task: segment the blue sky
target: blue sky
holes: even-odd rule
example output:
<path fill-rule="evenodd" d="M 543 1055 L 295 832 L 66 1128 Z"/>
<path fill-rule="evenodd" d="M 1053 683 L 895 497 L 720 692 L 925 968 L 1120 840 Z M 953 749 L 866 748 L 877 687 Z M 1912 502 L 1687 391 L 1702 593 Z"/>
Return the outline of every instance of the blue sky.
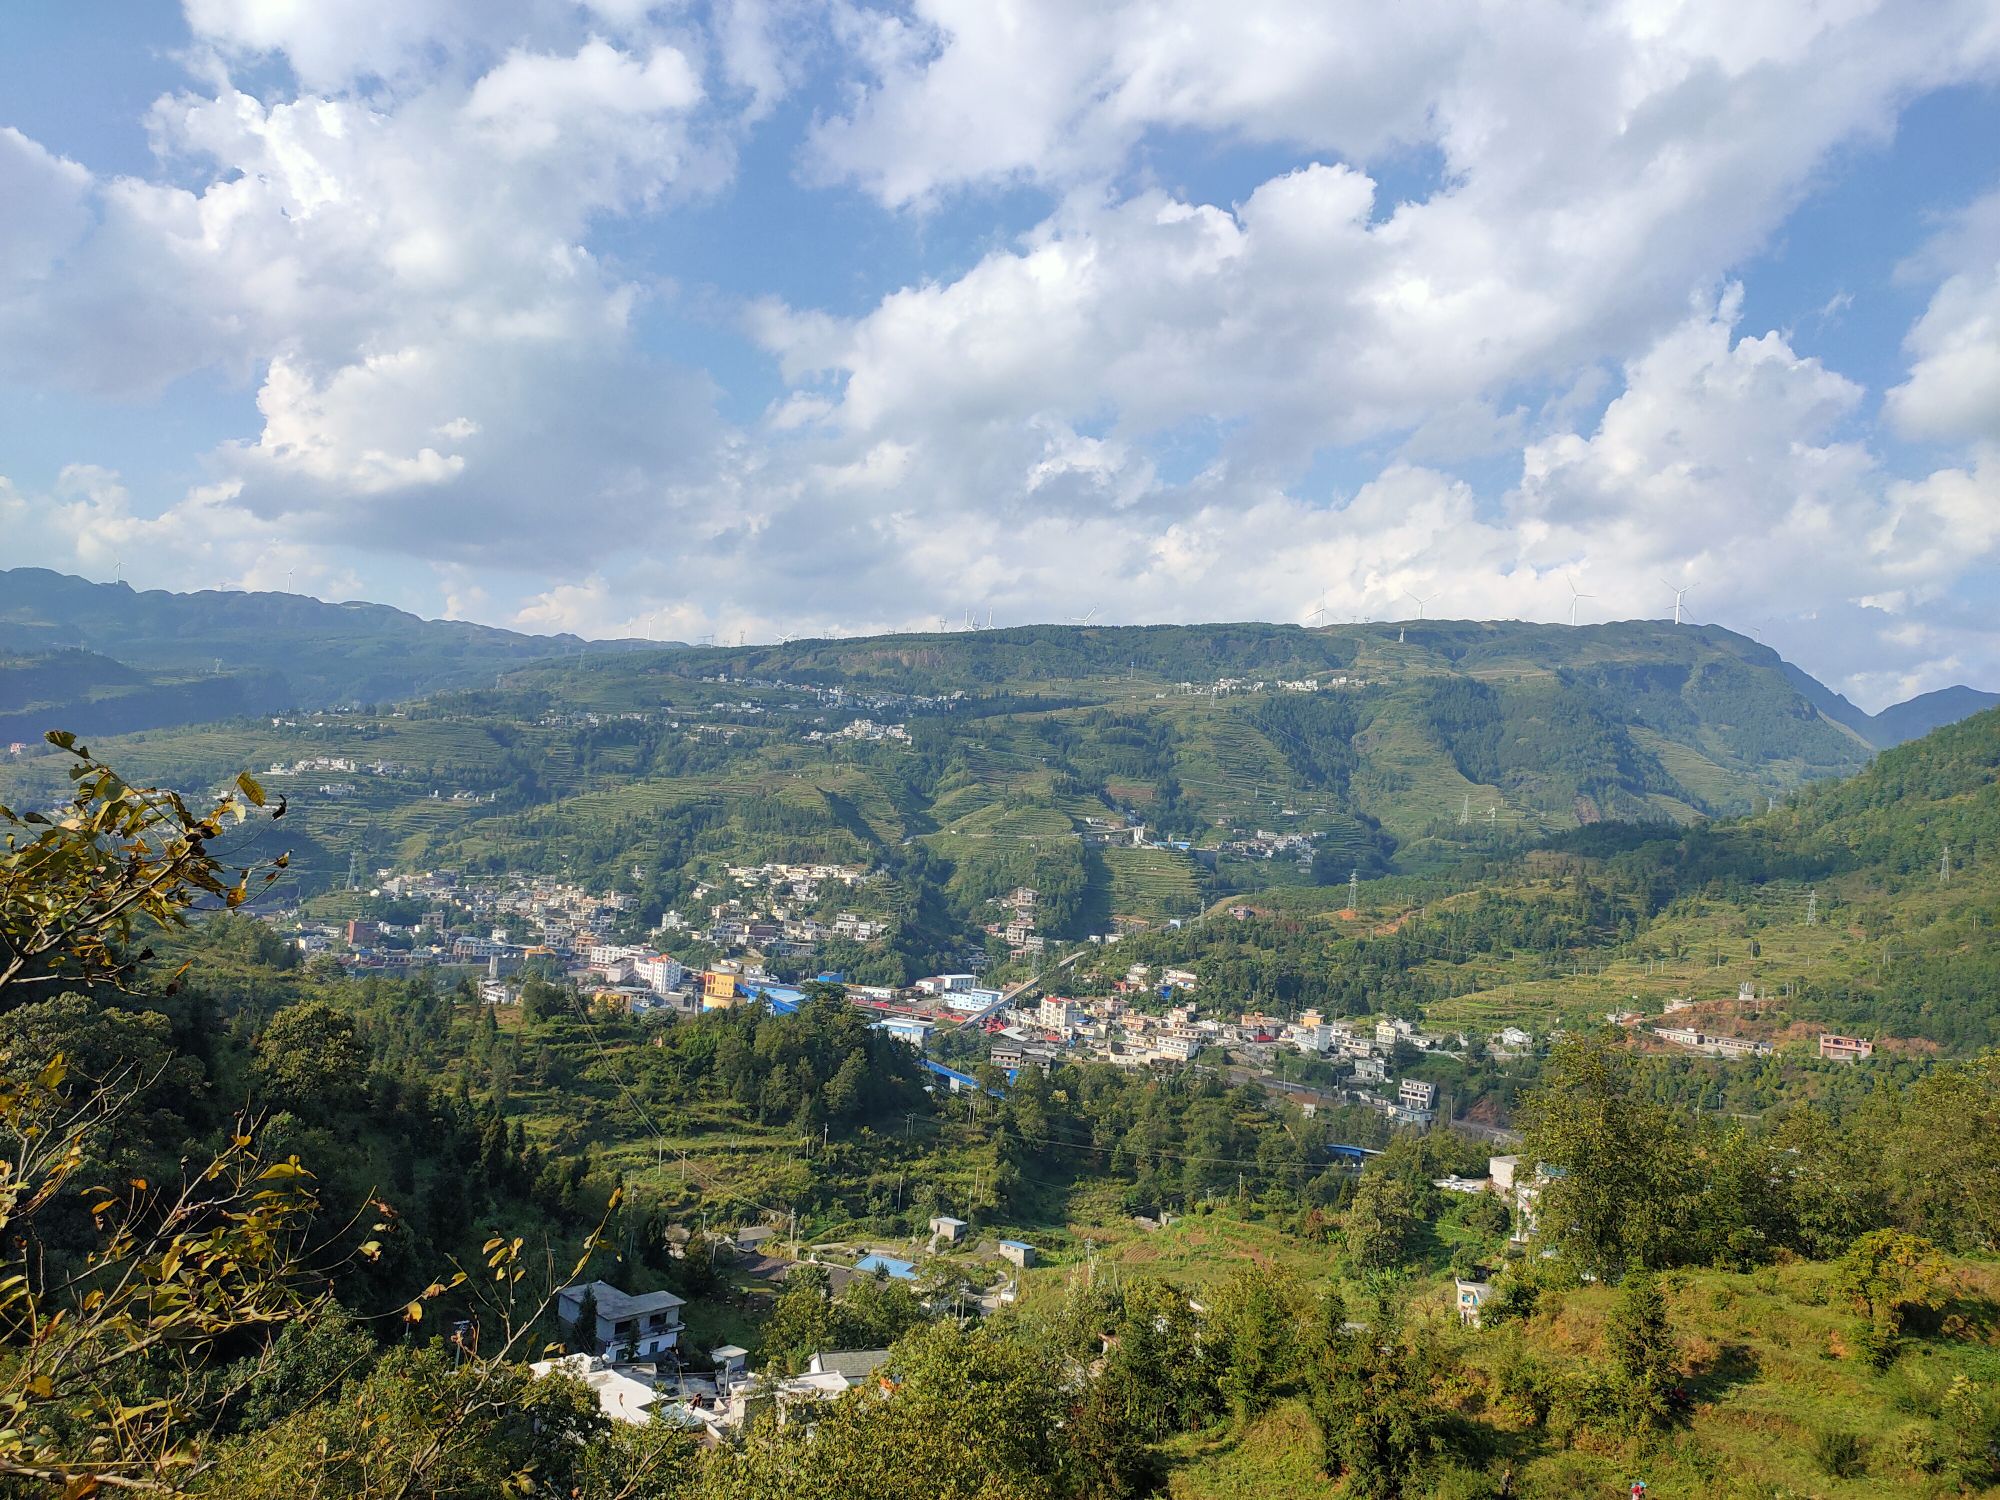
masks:
<path fill-rule="evenodd" d="M 2000 29 L 1987 3 L 1476 7 L 1174 0 L 826 0 L 355 0 L 341 7 L 194 0 L 9 9 L 0 24 L 0 360 L 0 558 L 163 587 L 290 588 L 529 628 L 695 639 L 1067 618 L 1096 603 L 1105 621 L 1399 617 L 1420 592 L 1451 616 L 1563 619 L 1573 580 L 1601 617 L 1662 616 L 1683 583 L 1694 615 L 1751 630 L 1870 707 L 1950 682 L 2000 683 Z"/>

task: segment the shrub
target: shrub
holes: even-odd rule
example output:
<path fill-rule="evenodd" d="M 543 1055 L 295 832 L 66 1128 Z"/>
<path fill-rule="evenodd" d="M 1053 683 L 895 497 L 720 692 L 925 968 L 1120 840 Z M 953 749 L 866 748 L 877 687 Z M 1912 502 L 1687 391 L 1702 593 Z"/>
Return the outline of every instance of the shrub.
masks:
<path fill-rule="evenodd" d="M 1860 1473 L 1865 1466 L 1866 1449 L 1861 1439 L 1854 1433 L 1838 1429 L 1823 1429 L 1813 1436 L 1811 1447 L 1813 1459 L 1823 1471 L 1833 1478 L 1850 1478 Z"/>
<path fill-rule="evenodd" d="M 1911 1421 L 1897 1429 L 1888 1440 L 1889 1454 L 1901 1467 L 1927 1473 L 1940 1467 L 1941 1457 L 1935 1431 L 1929 1422 Z"/>

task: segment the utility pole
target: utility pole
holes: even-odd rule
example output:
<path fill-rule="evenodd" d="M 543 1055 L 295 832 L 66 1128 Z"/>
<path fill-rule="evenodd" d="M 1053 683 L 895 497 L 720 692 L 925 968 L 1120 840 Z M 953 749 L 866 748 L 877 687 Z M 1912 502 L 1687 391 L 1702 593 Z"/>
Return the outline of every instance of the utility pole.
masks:
<path fill-rule="evenodd" d="M 1946 843 L 1943 848 L 1940 870 L 1940 884 L 1948 884 L 1951 872 L 1949 843 Z"/>

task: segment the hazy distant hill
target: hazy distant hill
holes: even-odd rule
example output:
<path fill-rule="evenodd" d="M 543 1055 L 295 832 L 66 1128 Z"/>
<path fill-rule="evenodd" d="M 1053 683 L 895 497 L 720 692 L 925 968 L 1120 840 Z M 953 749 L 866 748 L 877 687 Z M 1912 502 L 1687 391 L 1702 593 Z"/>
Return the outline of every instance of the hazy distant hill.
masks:
<path fill-rule="evenodd" d="M 1925 693 L 1871 715 L 1788 662 L 1782 666 L 1790 681 L 1821 713 L 1853 730 L 1878 749 L 1889 749 L 2000 703 L 2000 695 L 1959 685 Z"/>
<path fill-rule="evenodd" d="M 1873 717 L 1875 742 L 1884 749 L 1927 735 L 1934 729 L 1958 722 L 1984 710 L 2000 704 L 2000 694 L 1977 690 L 1961 684 L 1917 696 L 1888 708 Z"/>
<path fill-rule="evenodd" d="M 245 671 L 190 673 L 142 670 L 85 650 L 73 649 L 19 656 L 0 650 L 0 741 L 34 741 L 51 727 L 61 726 L 89 735 L 126 732 L 164 725 L 230 718 L 283 705 L 292 696 L 284 678 L 275 672 Z"/>
<path fill-rule="evenodd" d="M 99 584 L 40 568 L 0 569 L 0 649 L 16 658 L 41 657 L 47 663 L 30 695 L 23 677 L 0 678 L 0 716 L 47 711 L 68 728 L 94 733 L 201 721 L 245 712 L 399 700 L 491 679 L 495 672 L 552 656 L 632 649 L 634 642 L 585 642 L 571 635 L 533 636 L 463 622 L 430 621 L 375 603 L 332 603 L 284 593 L 136 591 L 124 584 Z M 115 685 L 105 665 L 50 654 L 82 650 L 137 672 Z M 65 694 L 46 677 L 74 671 L 76 691 Z"/>

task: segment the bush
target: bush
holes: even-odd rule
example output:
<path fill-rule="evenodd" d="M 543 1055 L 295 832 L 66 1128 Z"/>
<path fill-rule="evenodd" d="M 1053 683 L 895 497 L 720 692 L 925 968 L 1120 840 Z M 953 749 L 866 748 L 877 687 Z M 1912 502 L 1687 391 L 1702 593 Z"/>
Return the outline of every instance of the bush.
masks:
<path fill-rule="evenodd" d="M 1889 1452 L 1894 1461 L 1902 1467 L 1924 1473 L 1935 1471 L 1941 1465 L 1941 1456 L 1935 1431 L 1929 1422 L 1913 1421 L 1902 1425 L 1889 1439 Z"/>
<path fill-rule="evenodd" d="M 1852 1432 L 1836 1429 L 1824 1429 L 1814 1435 L 1811 1447 L 1813 1459 L 1825 1473 L 1834 1478 L 1852 1478 L 1865 1468 L 1866 1449 L 1861 1439 Z"/>
<path fill-rule="evenodd" d="M 1432 1500 L 1494 1500 L 1501 1492 L 1496 1481 L 1484 1472 L 1454 1464 L 1447 1464 L 1436 1473 L 1429 1493 Z"/>

